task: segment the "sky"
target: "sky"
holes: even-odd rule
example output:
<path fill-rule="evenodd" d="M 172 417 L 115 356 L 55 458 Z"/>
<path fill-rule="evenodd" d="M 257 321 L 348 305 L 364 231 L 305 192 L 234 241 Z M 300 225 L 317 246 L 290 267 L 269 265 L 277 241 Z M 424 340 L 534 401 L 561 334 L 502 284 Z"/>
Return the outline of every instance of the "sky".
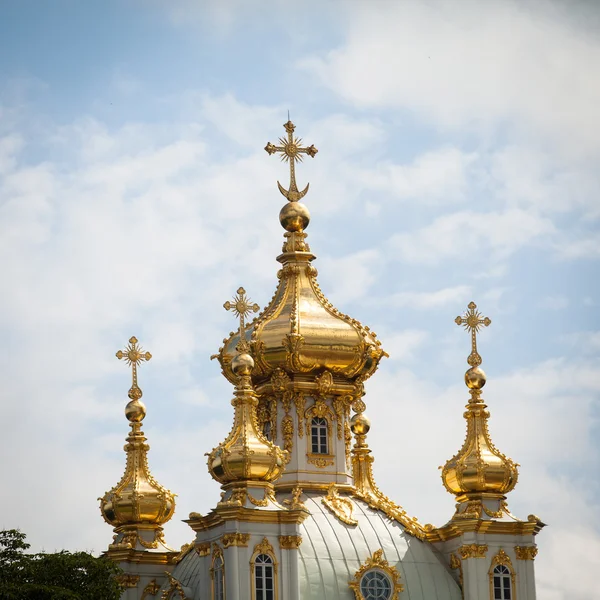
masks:
<path fill-rule="evenodd" d="M 597 2 L 353 1 L 290 2 L 117 0 L 103 2 L 8 0 L 0 4 L 0 353 L 1 404 L 0 528 L 22 528 L 35 550 L 78 549 L 101 553 L 113 537 L 101 518 L 96 499 L 118 482 L 124 468 L 125 407 L 131 374 L 114 355 L 134 334 L 154 358 L 140 370 L 153 475 L 178 495 L 175 517 L 165 528 L 167 541 L 175 548 L 194 539 L 184 520 L 191 511 L 207 513 L 218 501 L 219 487 L 208 475 L 205 455 L 229 433 L 232 389 L 210 357 L 236 323 L 221 305 L 241 286 L 263 307 L 275 291 L 282 232 L 277 215 L 285 200 L 277 191 L 277 179 L 286 184 L 287 168 L 262 148 L 282 135 L 288 109 L 299 136 L 320 151 L 297 168 L 299 186 L 311 185 L 305 200 L 313 218 L 307 231 L 322 289 L 337 308 L 376 330 L 389 356 L 365 386 L 377 485 L 423 523 L 444 524 L 454 513 L 454 500 L 442 486 L 438 468 L 458 450 L 464 438 L 465 373 L 469 336 L 453 322 L 472 299 L 493 324 L 480 334 L 479 349 L 488 378 L 484 396 L 491 412 L 490 429 L 495 445 L 521 465 L 518 485 L 508 498 L 511 511 L 524 520 L 533 512 L 549 525 L 537 536 L 536 574 L 539 600 L 587 600 L 595 596 L 600 565 L 600 271 L 600 179 L 597 168 L 600 158 L 600 7 Z"/>

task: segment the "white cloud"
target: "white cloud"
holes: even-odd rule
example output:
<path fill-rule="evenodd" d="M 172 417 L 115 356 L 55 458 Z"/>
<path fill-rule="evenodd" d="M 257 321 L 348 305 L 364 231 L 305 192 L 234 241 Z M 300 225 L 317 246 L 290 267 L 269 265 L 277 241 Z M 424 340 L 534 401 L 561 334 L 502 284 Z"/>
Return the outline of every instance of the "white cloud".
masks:
<path fill-rule="evenodd" d="M 397 4 L 381 3 L 377 11 L 372 4 L 354 3 L 348 13 L 349 25 L 345 40 L 324 57 L 317 56 L 301 61 L 301 65 L 346 99 L 362 107 L 405 108 L 443 127 L 487 130 L 514 119 L 523 130 L 536 132 L 564 145 L 563 149 L 576 153 L 600 150 L 594 133 L 600 126 L 596 107 L 600 102 L 600 83 L 591 74 L 600 60 L 600 44 L 592 28 L 585 28 L 586 11 L 593 12 L 592 6 L 538 2 L 524 6 L 515 2 L 490 2 L 483 4 L 470 0 L 459 4 L 441 0 L 427 3 L 407 2 Z"/>
<path fill-rule="evenodd" d="M 538 303 L 538 307 L 544 309 L 556 311 L 565 309 L 569 304 L 568 298 L 562 295 L 556 295 L 554 296 L 547 296 L 541 299 Z"/>
<path fill-rule="evenodd" d="M 415 309 L 426 310 L 433 308 L 438 308 L 449 305 L 455 305 L 465 300 L 471 293 L 471 287 L 462 285 L 438 290 L 431 292 L 398 292 L 384 299 L 375 301 L 375 303 L 396 308 L 403 308 L 407 307 Z"/>
<path fill-rule="evenodd" d="M 413 232 L 397 234 L 389 238 L 389 245 L 399 258 L 408 262 L 420 264 L 436 264 L 461 257 L 476 261 L 485 251 L 490 253 L 494 262 L 505 259 L 521 248 L 538 242 L 540 238 L 548 237 L 556 229 L 550 220 L 519 209 L 513 209 L 500 213 L 480 213 L 472 211 L 463 211 L 437 218 L 429 225 Z"/>

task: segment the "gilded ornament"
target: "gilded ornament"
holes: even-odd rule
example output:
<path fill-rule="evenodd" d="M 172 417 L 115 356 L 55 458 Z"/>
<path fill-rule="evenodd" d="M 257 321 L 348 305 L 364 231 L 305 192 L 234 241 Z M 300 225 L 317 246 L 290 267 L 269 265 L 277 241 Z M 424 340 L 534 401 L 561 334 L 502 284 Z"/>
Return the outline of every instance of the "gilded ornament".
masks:
<path fill-rule="evenodd" d="M 227 533 L 222 536 L 222 540 L 223 548 L 236 547 L 247 547 L 250 537 L 250 533 L 245 533 L 236 532 L 232 533 Z"/>
<path fill-rule="evenodd" d="M 195 547 L 196 552 L 197 552 L 200 557 L 209 556 L 211 551 L 211 546 L 210 542 L 202 542 L 196 544 Z"/>
<path fill-rule="evenodd" d="M 471 302 L 465 317 L 456 317 L 456 323 L 465 327 L 471 334 L 472 349 L 468 359 L 470 367 L 465 376 L 465 381 L 470 390 L 471 397 L 464 415 L 467 422 L 467 434 L 462 447 L 456 455 L 447 461 L 442 471 L 442 482 L 449 492 L 458 496 L 459 503 L 468 498 L 473 501 L 473 494 L 494 494 L 500 499 L 515 487 L 518 479 L 518 465 L 498 450 L 491 440 L 488 428 L 489 413 L 486 405 L 481 398 L 482 389 L 486 381 L 485 374 L 479 365 L 482 361 L 477 349 L 477 332 L 484 326 L 488 326 L 491 322 L 490 318 L 484 317 L 476 310 L 476 304 Z M 490 511 L 483 504 L 477 510 L 480 514 L 482 509 L 489 517 L 500 518 L 505 505 L 497 511 Z M 457 518 L 468 518 L 476 512 L 474 508 L 460 514 L 456 514 Z"/>
<path fill-rule="evenodd" d="M 146 408 L 141 401 L 142 391 L 138 384 L 137 366 L 142 362 L 150 360 L 151 354 L 140 349 L 137 338 L 131 337 L 125 350 L 116 352 L 117 359 L 124 360 L 132 368 L 132 385 L 128 393 L 130 400 L 126 409 L 126 416 L 130 423 L 131 431 L 126 439 L 127 443 L 124 448 L 126 455 L 125 471 L 119 483 L 99 499 L 101 513 L 105 521 L 114 527 L 117 534 L 122 534 L 119 543 L 111 545 L 108 551 L 119 551 L 127 548 L 136 549 L 138 542 L 143 548 L 155 549 L 162 545 L 165 551 L 171 550 L 165 545 L 161 526 L 171 518 L 175 509 L 175 495 L 159 484 L 151 474 L 148 464 L 147 455 L 149 448 L 141 428 L 141 422 L 146 414 Z M 153 541 L 149 542 L 140 533 L 140 528 L 153 534 Z"/>
<path fill-rule="evenodd" d="M 295 125 L 289 120 L 284 124 L 284 128 L 287 134 L 287 138 L 283 137 L 279 138 L 280 146 L 276 146 L 269 142 L 264 148 L 270 156 L 275 153 L 281 154 L 281 160 L 287 162 L 290 167 L 290 180 L 289 189 L 285 190 L 278 180 L 277 184 L 280 191 L 288 200 L 291 204 L 297 202 L 305 196 L 309 188 L 309 183 L 303 191 L 298 190 L 295 177 L 295 163 L 303 161 L 303 155 L 307 155 L 314 158 L 318 151 L 314 145 L 307 147 L 301 147 L 302 140 L 294 136 Z M 282 218 L 282 224 L 289 231 L 300 231 L 305 228 L 309 217 L 302 214 L 299 218 L 293 219 L 291 215 L 288 216 L 289 222 L 284 223 Z"/>
<path fill-rule="evenodd" d="M 154 578 L 151 582 L 146 585 L 142 593 L 140 600 L 146 600 L 149 596 L 153 596 L 157 594 L 161 586 Z"/>
<path fill-rule="evenodd" d="M 288 463 L 291 456 L 291 452 L 293 447 L 293 438 L 294 432 L 293 421 L 291 417 L 287 414 L 282 421 L 282 432 L 284 443 L 284 450 L 290 453 L 287 461 Z"/>
<path fill-rule="evenodd" d="M 240 320 L 239 332 L 241 337 L 245 331 L 245 318 L 253 312 L 258 312 L 260 308 L 258 304 L 252 302 L 248 299 L 244 287 L 239 287 L 233 301 L 226 301 L 223 306 L 228 311 L 232 311 Z M 248 342 L 240 337 L 240 346 L 238 349 L 239 352 L 249 352 L 249 347 Z"/>
<path fill-rule="evenodd" d="M 487 554 L 488 548 L 488 544 L 477 544 L 474 543 L 470 544 L 465 544 L 458 548 L 458 551 L 462 559 L 464 560 L 472 558 L 485 558 Z"/>
<path fill-rule="evenodd" d="M 269 555 L 274 556 L 274 548 L 265 536 L 261 542 L 260 542 L 254 547 L 253 554 L 265 554 Z"/>
<path fill-rule="evenodd" d="M 140 576 L 138 575 L 128 573 L 124 573 L 116 576 L 115 578 L 121 587 L 126 588 L 134 588 L 138 585 L 140 580 Z"/>
<path fill-rule="evenodd" d="M 169 582 L 169 587 L 162 592 L 161 596 L 161 600 L 172 600 L 175 598 L 175 594 L 177 594 L 181 600 L 191 600 L 185 594 L 182 584 L 170 573 L 166 572 Z"/>
<path fill-rule="evenodd" d="M 325 371 L 316 377 L 315 380 L 317 387 L 317 393 L 321 396 L 325 396 L 329 394 L 334 383 L 332 374 L 329 370 L 325 370 Z"/>
<path fill-rule="evenodd" d="M 293 549 L 298 549 L 302 542 L 302 535 L 280 535 L 279 538 L 280 548 L 288 550 Z"/>
<path fill-rule="evenodd" d="M 335 461 L 333 456 L 325 456 L 316 454 L 308 453 L 307 456 L 307 462 L 314 465 L 318 468 L 323 469 L 333 465 Z"/>
<path fill-rule="evenodd" d="M 538 548 L 535 546 L 515 546 L 514 548 L 517 560 L 534 560 L 538 552 Z"/>
<path fill-rule="evenodd" d="M 338 492 L 335 484 L 331 484 L 328 489 L 328 494 L 321 499 L 322 503 L 343 523 L 354 526 L 358 524 L 357 520 L 353 518 L 353 505 L 351 501 L 346 498 L 340 496 Z"/>
<path fill-rule="evenodd" d="M 295 486 L 291 491 L 291 499 L 284 499 L 283 503 L 289 510 L 306 509 L 305 503 L 301 501 L 302 490 L 299 486 Z"/>
<path fill-rule="evenodd" d="M 400 582 L 400 575 L 396 567 L 390 565 L 388 561 L 383 558 L 383 549 L 378 549 L 372 556 L 367 559 L 355 574 L 353 579 L 349 582 L 349 586 L 353 591 L 355 595 L 355 600 L 366 600 L 361 591 L 361 582 L 362 578 L 368 571 L 373 569 L 382 571 L 389 577 L 392 589 L 392 593 L 388 600 L 397 600 L 400 593 L 404 590 L 404 586 Z"/>
<path fill-rule="evenodd" d="M 294 393 L 294 401 L 298 423 L 298 436 L 302 439 L 304 432 L 304 428 L 303 424 L 304 420 L 305 404 L 305 398 L 304 394 L 300 393 Z"/>

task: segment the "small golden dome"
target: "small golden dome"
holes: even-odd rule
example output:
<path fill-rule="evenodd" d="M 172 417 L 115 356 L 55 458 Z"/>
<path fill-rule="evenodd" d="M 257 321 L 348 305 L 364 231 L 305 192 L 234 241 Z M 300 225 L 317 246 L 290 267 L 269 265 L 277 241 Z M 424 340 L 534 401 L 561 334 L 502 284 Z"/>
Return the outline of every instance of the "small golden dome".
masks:
<path fill-rule="evenodd" d="M 279 219 L 282 226 L 287 232 L 299 232 L 305 230 L 310 221 L 310 214 L 308 208 L 303 203 L 295 201 L 297 202 L 289 202 L 281 208 Z"/>
<path fill-rule="evenodd" d="M 486 374 L 479 366 L 482 361 L 477 349 L 476 334 L 482 326 L 488 327 L 492 321 L 487 317 L 483 317 L 477 310 L 477 305 L 471 301 L 464 317 L 459 316 L 454 320 L 458 325 L 462 325 L 470 332 L 472 345 L 471 352 L 467 361 L 472 367 L 465 372 L 465 382 L 470 391 L 471 396 L 464 416 L 467 422 L 467 435 L 462 447 L 456 455 L 447 462 L 443 468 L 441 477 L 444 485 L 449 492 L 458 496 L 459 501 L 465 496 L 470 497 L 482 494 L 505 495 L 515 487 L 518 479 L 518 465 L 498 450 L 491 441 L 488 427 L 489 411 L 481 398 L 482 390 L 486 382 Z"/>
<path fill-rule="evenodd" d="M 152 355 L 148 352 L 144 353 L 138 345 L 138 340 L 132 336 L 125 351 L 117 351 L 116 358 L 123 359 L 132 369 L 132 385 L 128 393 L 130 400 L 125 409 L 125 414 L 130 423 L 131 430 L 124 448 L 127 455 L 125 472 L 118 484 L 100 498 L 100 510 L 105 521 L 114 527 L 144 524 L 160 526 L 171 518 L 175 509 L 175 495 L 160 485 L 153 477 L 148 467 L 147 454 L 149 447 L 146 443 L 146 439 L 141 429 L 141 423 L 146 415 L 146 407 L 141 400 L 142 392 L 137 383 L 137 368 L 141 362 L 150 360 Z"/>

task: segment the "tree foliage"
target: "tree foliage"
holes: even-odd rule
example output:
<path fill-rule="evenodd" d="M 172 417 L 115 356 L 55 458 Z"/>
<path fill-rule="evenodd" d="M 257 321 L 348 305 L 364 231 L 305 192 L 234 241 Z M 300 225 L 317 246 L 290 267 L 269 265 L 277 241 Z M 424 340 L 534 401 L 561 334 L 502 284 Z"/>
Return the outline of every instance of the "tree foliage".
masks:
<path fill-rule="evenodd" d="M 98 558 L 84 552 L 67 552 L 28 554 L 24 552 L 31 546 L 25 541 L 26 535 L 17 530 L 0 530 L 0 600 L 119 600 L 122 590 L 115 577 L 122 571 L 110 559 L 102 557 Z"/>

